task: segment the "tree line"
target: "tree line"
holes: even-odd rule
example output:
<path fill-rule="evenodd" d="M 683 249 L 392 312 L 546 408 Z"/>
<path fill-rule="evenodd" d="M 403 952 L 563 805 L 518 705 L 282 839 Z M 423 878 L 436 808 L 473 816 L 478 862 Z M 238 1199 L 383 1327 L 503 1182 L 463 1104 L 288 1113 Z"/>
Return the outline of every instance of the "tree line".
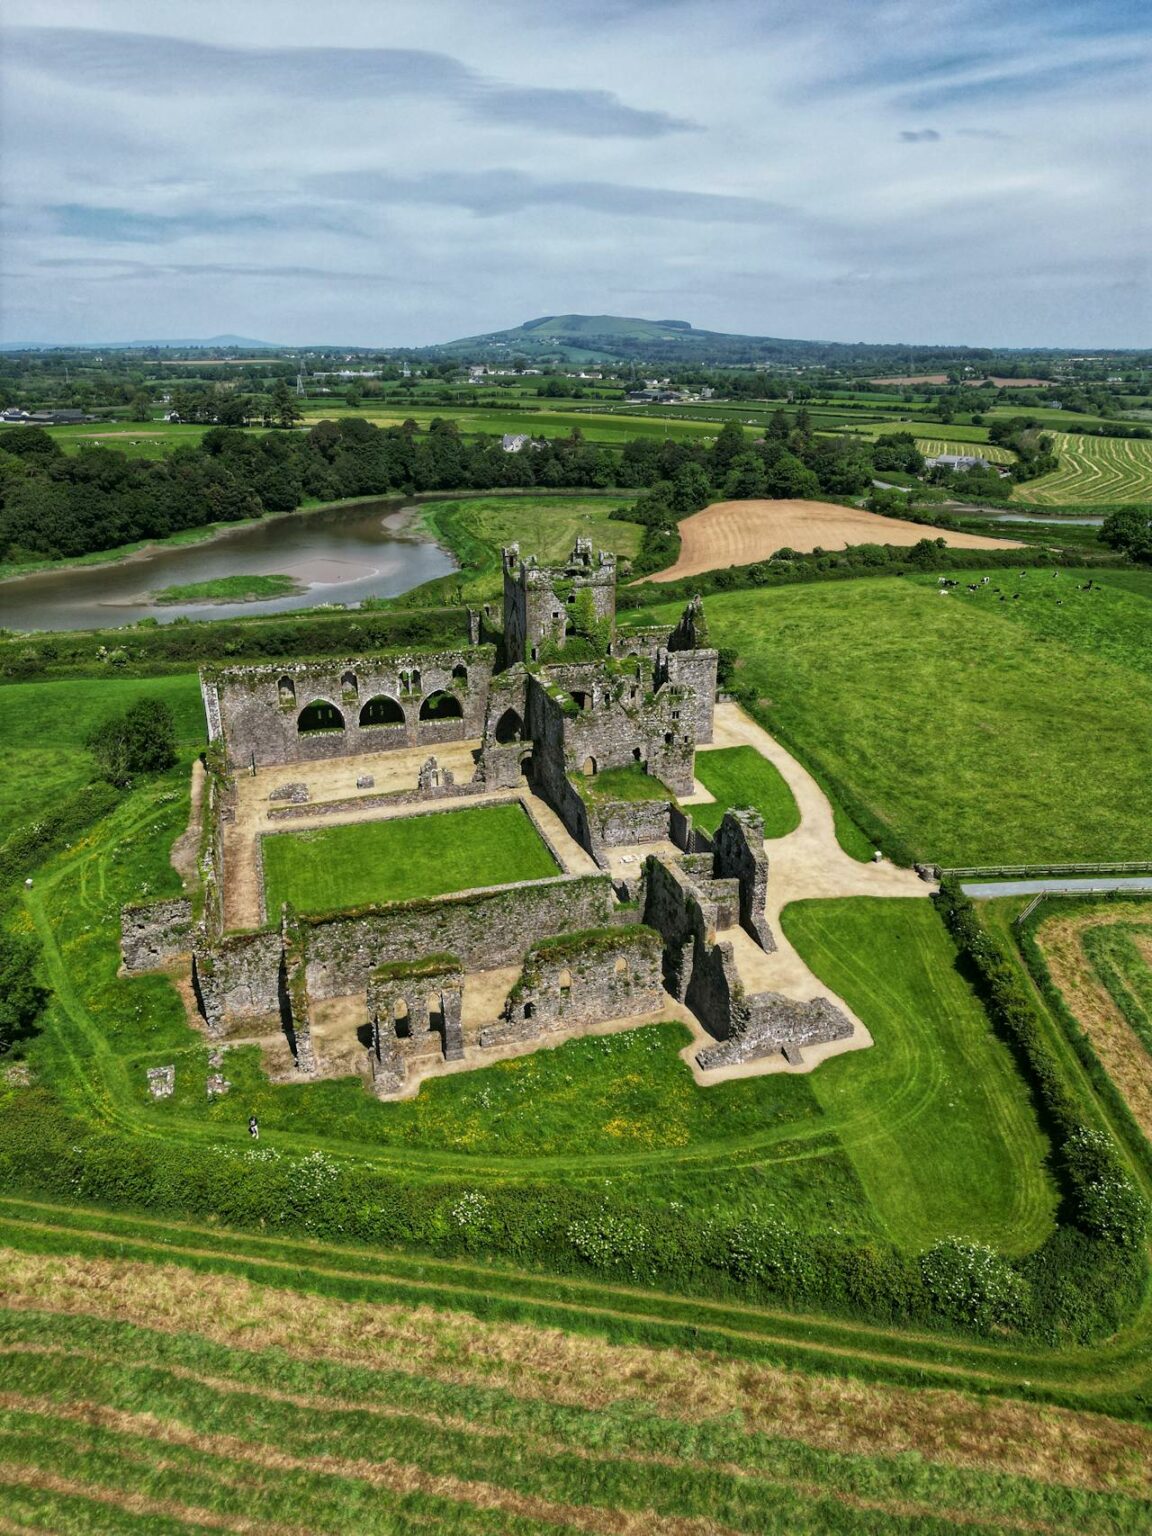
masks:
<path fill-rule="evenodd" d="M 456 422 L 438 417 L 424 431 L 413 421 L 385 429 L 356 418 L 323 421 L 304 432 L 251 433 L 228 426 L 212 427 L 197 444 L 179 444 L 161 461 L 131 459 L 115 448 L 94 445 L 66 454 L 50 434 L 38 428 L 13 429 L 0 437 L 0 559 L 10 562 L 82 555 L 214 523 L 238 521 L 296 509 L 305 501 L 442 490 L 604 488 L 620 484 L 649 488 L 637 520 L 647 523 L 696 510 L 714 496 L 796 496 L 855 493 L 867 486 L 873 471 L 872 446 L 854 439 L 817 438 L 803 409 L 791 425 L 782 411 L 775 414 L 762 440 L 753 443 L 735 423 L 726 424 L 712 444 L 637 438 L 616 449 L 587 442 L 577 428 L 563 439 L 535 439 L 519 452 L 505 452 L 498 437 L 463 437 Z"/>

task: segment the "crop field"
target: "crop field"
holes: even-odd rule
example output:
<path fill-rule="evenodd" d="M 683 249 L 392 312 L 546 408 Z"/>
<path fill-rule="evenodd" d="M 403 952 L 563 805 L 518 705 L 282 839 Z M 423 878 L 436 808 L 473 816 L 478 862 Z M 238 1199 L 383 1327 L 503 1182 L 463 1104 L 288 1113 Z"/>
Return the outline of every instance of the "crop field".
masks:
<path fill-rule="evenodd" d="M 162 698 L 173 712 L 180 746 L 188 758 L 205 743 L 205 729 L 198 680 L 194 674 L 147 679 L 64 680 L 0 686 L 0 840 L 64 796 L 83 787 L 93 776 L 95 764 L 82 745 L 91 730 L 105 718 L 121 713 L 139 698 Z"/>
<path fill-rule="evenodd" d="M 770 839 L 785 836 L 799 826 L 799 812 L 790 789 L 776 767 L 750 745 L 697 752 L 695 777 L 714 797 L 714 802 L 691 806 L 691 814 L 696 825 L 709 832 L 716 831 L 726 810 L 734 806 L 751 807 L 760 813 L 764 821 L 764 837 Z"/>
<path fill-rule="evenodd" d="M 550 877 L 558 873 L 557 865 L 521 804 L 511 804 L 468 808 L 262 837 L 267 915 L 273 919 L 285 901 L 301 912 L 326 912 L 360 905 L 423 898 L 461 890 Z"/>
<path fill-rule="evenodd" d="M 424 428 L 435 417 L 448 417 L 457 420 L 463 433 L 497 435 L 522 433 L 553 438 L 567 437 L 576 428 L 590 441 L 616 445 L 637 437 L 676 438 L 715 438 L 718 429 L 716 424 L 692 418 L 653 419 L 605 410 L 526 410 L 446 406 L 411 406 L 405 405 L 392 408 L 367 408 L 353 413 L 381 427 L 396 426 L 411 418 Z M 305 425 L 323 419 L 350 413 L 342 409 L 329 409 L 322 412 L 307 412 Z"/>
<path fill-rule="evenodd" d="M 743 499 L 714 503 L 680 521 L 681 548 L 675 564 L 647 579 L 659 584 L 680 580 L 703 572 L 767 560 L 784 547 L 806 552 L 819 548 L 830 550 L 868 543 L 912 547 L 929 533 L 944 538 L 953 549 L 990 549 L 1019 547 L 1019 540 L 949 530 L 945 532 L 857 508 L 819 501 L 796 499 Z"/>
<path fill-rule="evenodd" d="M 1130 860 L 1152 856 L 1152 791 L 1142 744 L 1152 738 L 1152 662 L 1146 597 L 1119 584 L 1087 586 L 1089 574 L 1065 569 L 1055 579 L 1050 571 L 1000 572 L 974 595 L 964 589 L 942 598 L 933 578 L 908 577 L 712 595 L 706 602 L 713 643 L 740 651 L 736 683 L 759 718 L 845 785 L 919 857 L 946 865 Z M 669 620 L 677 610 L 670 606 L 656 610 Z"/>
<path fill-rule="evenodd" d="M 1152 440 L 1099 438 L 1059 433 L 1055 435 L 1055 449 L 1061 461 L 1055 473 L 1025 484 L 1019 492 L 1020 499 L 1041 505 L 1080 504 L 1108 504 L 1152 501 Z"/>
<path fill-rule="evenodd" d="M 1009 449 L 984 442 L 977 444 L 967 443 L 955 438 L 916 436 L 916 445 L 924 455 L 934 457 L 939 455 L 960 452 L 970 452 L 992 463 L 1011 463 L 1015 461 L 1015 455 Z"/>
<path fill-rule="evenodd" d="M 1047 900 L 1040 909 L 1042 918 L 1036 929 L 1036 943 L 1051 976 L 1104 1067 L 1120 1089 L 1139 1127 L 1152 1140 L 1152 904 L 1146 897 L 1130 896 L 1105 900 L 1088 898 Z"/>

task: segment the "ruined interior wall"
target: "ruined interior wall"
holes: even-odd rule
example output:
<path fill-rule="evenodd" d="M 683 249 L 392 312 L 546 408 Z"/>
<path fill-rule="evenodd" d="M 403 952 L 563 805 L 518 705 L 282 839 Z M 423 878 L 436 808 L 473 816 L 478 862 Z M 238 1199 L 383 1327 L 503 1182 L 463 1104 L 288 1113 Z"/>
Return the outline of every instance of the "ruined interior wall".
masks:
<path fill-rule="evenodd" d="M 559 877 L 555 879 L 424 901 L 301 920 L 308 928 L 308 989 L 315 1000 L 364 991 L 371 972 L 379 965 L 421 955 L 450 953 L 458 956 L 466 969 L 488 969 L 518 962 L 537 939 L 577 929 L 605 926 L 609 921 L 614 898 L 609 876 Z"/>
<path fill-rule="evenodd" d="M 769 954 L 776 949 L 775 940 L 765 916 L 769 861 L 763 845 L 763 820 L 759 813 L 749 809 L 726 811 L 714 838 L 714 869 L 717 877 L 736 878 L 739 883 L 739 920 L 742 926 Z"/>
<path fill-rule="evenodd" d="M 748 998 L 748 1019 L 730 1038 L 697 1053 L 697 1063 L 704 1070 L 741 1065 L 781 1051 L 791 1060 L 799 1061 L 802 1047 L 851 1037 L 854 1027 L 846 1015 L 827 998 L 799 1001 L 773 993 L 762 993 Z"/>
<path fill-rule="evenodd" d="M 282 969 L 283 949 L 281 933 L 277 930 L 227 935 L 214 943 L 198 946 L 194 952 L 194 981 L 209 1035 L 216 1037 L 224 1035 L 232 1021 L 279 1018 L 282 1011 Z"/>
<path fill-rule="evenodd" d="M 535 1039 L 546 1034 L 658 1011 L 663 1002 L 660 937 L 649 928 L 634 927 L 571 935 L 553 944 L 538 945 L 526 956 L 522 976 L 508 999 L 502 1021 L 482 1029 L 479 1042 L 483 1048 Z"/>
<path fill-rule="evenodd" d="M 193 906 L 188 899 L 180 898 L 156 903 L 126 905 L 121 911 L 121 952 L 124 968 L 130 972 L 143 972 L 161 969 L 192 951 L 194 940 Z"/>

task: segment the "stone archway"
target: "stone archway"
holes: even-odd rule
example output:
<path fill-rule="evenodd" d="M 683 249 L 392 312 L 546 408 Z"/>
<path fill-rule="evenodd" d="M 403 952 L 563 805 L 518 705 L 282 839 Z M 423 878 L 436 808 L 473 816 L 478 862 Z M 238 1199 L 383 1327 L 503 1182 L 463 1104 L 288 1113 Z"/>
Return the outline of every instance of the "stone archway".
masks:
<path fill-rule="evenodd" d="M 369 699 L 362 707 L 359 714 L 359 726 L 366 727 L 389 725 L 402 725 L 406 723 L 404 711 L 399 702 L 387 695 L 378 695 Z"/>
<path fill-rule="evenodd" d="M 343 731 L 346 727 L 343 713 L 335 704 L 323 699 L 315 699 L 302 710 L 297 721 L 298 734 L 304 734 Z"/>

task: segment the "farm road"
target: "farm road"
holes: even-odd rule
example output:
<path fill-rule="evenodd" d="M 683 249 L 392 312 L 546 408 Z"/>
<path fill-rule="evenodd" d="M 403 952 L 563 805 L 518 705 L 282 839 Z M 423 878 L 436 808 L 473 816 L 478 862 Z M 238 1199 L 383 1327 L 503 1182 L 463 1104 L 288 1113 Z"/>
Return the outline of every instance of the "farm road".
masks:
<path fill-rule="evenodd" d="M 974 898 L 990 898 L 1051 893 L 1087 894 L 1129 890 L 1152 892 L 1152 874 L 1138 876 L 1109 878 L 1090 877 L 1076 878 L 1058 878 L 985 882 L 962 882 L 961 887 L 965 894 Z"/>

